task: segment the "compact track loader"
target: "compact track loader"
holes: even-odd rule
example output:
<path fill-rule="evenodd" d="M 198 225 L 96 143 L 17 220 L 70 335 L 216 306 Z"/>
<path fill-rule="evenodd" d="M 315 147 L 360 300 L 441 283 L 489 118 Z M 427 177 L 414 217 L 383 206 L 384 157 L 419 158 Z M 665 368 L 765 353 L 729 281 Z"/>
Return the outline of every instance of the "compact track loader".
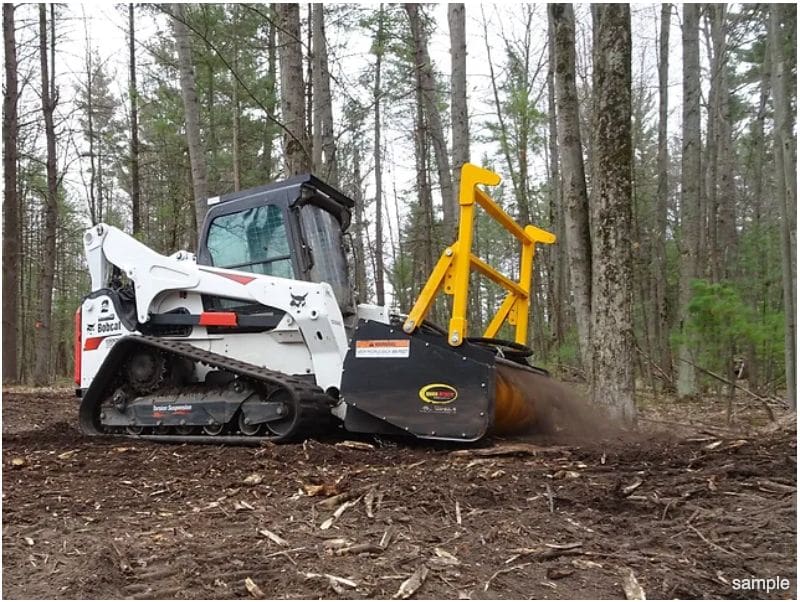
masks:
<path fill-rule="evenodd" d="M 349 432 L 402 435 L 441 440 L 476 441 L 489 431 L 510 432 L 526 428 L 539 419 L 536 407 L 526 402 L 524 375 L 543 372 L 528 365 L 527 328 L 535 244 L 555 242 L 555 236 L 531 225 L 520 227 L 479 186 L 500 184 L 499 175 L 467 163 L 462 170 L 458 239 L 444 252 L 408 315 L 394 314 L 386 307 L 356 303 L 350 280 L 344 242 L 354 201 L 310 175 L 227 195 L 211 204 L 200 234 L 197 255 L 180 250 L 167 258 L 114 227 L 100 223 L 85 232 L 84 243 L 92 287 L 75 316 L 75 380 L 80 398 L 80 426 L 87 435 L 114 435 L 167 441 L 237 443 L 265 440 L 284 441 L 343 428 Z M 518 282 L 504 276 L 472 253 L 473 219 L 478 205 L 518 239 L 522 248 Z M 507 289 L 507 295 L 481 338 L 469 338 L 467 315 L 470 274 L 474 269 Z M 438 293 L 452 295 L 452 318 L 444 329 L 425 319 Z M 506 321 L 515 329 L 514 342 L 495 338 Z"/>

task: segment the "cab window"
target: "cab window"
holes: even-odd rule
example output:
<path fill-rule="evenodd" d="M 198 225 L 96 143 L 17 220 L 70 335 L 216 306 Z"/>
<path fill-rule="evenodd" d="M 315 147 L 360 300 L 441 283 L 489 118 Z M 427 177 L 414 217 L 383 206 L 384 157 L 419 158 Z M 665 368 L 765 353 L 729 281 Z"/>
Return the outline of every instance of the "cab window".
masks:
<path fill-rule="evenodd" d="M 265 205 L 218 217 L 213 220 L 209 228 L 207 246 L 214 266 L 285 278 L 294 278 L 290 248 L 284 214 L 280 207 L 273 205 Z"/>

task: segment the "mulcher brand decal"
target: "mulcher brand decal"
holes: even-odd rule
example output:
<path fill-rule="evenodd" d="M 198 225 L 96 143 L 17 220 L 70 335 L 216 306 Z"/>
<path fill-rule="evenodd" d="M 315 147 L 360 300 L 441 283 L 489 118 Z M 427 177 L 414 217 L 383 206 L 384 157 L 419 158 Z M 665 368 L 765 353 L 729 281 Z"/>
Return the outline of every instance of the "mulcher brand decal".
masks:
<path fill-rule="evenodd" d="M 438 383 L 434 383 L 422 387 L 419 392 L 419 397 L 423 402 L 432 404 L 443 405 L 451 403 L 457 398 L 458 394 L 456 389 L 449 385 Z"/>
<path fill-rule="evenodd" d="M 390 340 L 368 340 L 356 341 L 355 356 L 357 358 L 408 358 L 410 351 L 410 340 L 388 339 Z"/>

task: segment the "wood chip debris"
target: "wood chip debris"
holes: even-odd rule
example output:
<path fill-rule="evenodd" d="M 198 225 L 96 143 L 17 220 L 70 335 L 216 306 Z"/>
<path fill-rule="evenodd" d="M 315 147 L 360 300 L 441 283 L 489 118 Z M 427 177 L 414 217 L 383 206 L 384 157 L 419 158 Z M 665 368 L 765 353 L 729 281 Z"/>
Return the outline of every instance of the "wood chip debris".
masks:
<path fill-rule="evenodd" d="M 396 531 L 395 527 L 389 527 L 384 533 L 379 544 L 381 548 L 386 549 L 391 543 L 394 537 Z"/>
<path fill-rule="evenodd" d="M 457 566 L 461 564 L 459 559 L 454 555 L 441 548 L 437 547 L 433 549 L 435 557 L 431 560 L 431 563 L 440 565 L 451 566 Z"/>
<path fill-rule="evenodd" d="M 603 568 L 603 565 L 594 561 L 589 560 L 581 558 L 572 559 L 571 563 L 576 569 L 586 570 L 594 568 Z"/>
<path fill-rule="evenodd" d="M 335 484 L 303 484 L 302 486 L 307 496 L 311 497 L 322 496 L 333 496 L 339 494 L 338 484 L 334 483 Z"/>
<path fill-rule="evenodd" d="M 362 451 L 375 451 L 375 446 L 371 444 L 364 442 L 347 440 L 334 444 L 334 447 L 339 448 L 344 448 Z"/>
<path fill-rule="evenodd" d="M 352 588 L 356 588 L 358 584 L 354 581 L 348 579 L 325 573 L 322 574 L 309 572 L 310 573 L 302 573 L 307 579 L 316 578 L 323 578 L 327 580 L 330 586 L 337 594 L 342 595 L 345 593 L 344 586 Z"/>
<path fill-rule="evenodd" d="M 361 543 L 359 544 L 355 544 L 333 550 L 335 555 L 340 555 L 370 553 L 382 553 L 385 549 L 375 543 Z"/>
<path fill-rule="evenodd" d="M 637 489 L 643 484 L 643 480 L 637 477 L 632 483 L 626 486 L 620 488 L 620 492 L 623 497 L 628 497 Z"/>
<path fill-rule="evenodd" d="M 362 495 L 368 491 L 369 487 L 359 487 L 361 488 L 352 489 L 317 502 L 318 505 L 325 508 L 335 508 L 342 503 Z"/>
<path fill-rule="evenodd" d="M 426 565 L 422 565 L 407 579 L 402 582 L 397 592 L 394 594 L 393 599 L 407 599 L 414 595 L 419 588 L 423 585 L 428 574 L 428 568 Z"/>
<path fill-rule="evenodd" d="M 577 549 L 582 547 L 582 542 L 574 542 L 565 544 L 547 543 L 537 547 L 527 548 L 518 548 L 510 550 L 515 555 L 505 561 L 507 565 L 523 556 L 529 559 L 538 561 L 557 558 L 563 556 L 580 554 L 584 553 Z"/>
<path fill-rule="evenodd" d="M 555 566 L 553 567 L 548 567 L 546 571 L 546 577 L 551 580 L 557 580 L 568 577 L 574 573 L 574 569 L 569 568 L 562 566 Z"/>
<path fill-rule="evenodd" d="M 450 455 L 463 457 L 478 456 L 490 457 L 499 456 L 532 455 L 531 456 L 550 453 L 559 453 L 571 449 L 566 446 L 547 446 L 547 447 L 530 444 L 518 443 L 520 444 L 508 444 L 485 448 L 468 449 L 452 451 Z"/>
<path fill-rule="evenodd" d="M 257 473 L 253 473 L 245 478 L 243 481 L 244 484 L 253 486 L 262 483 L 263 480 L 263 476 Z"/>
<path fill-rule="evenodd" d="M 579 472 L 571 470 L 557 470 L 552 476 L 552 478 L 557 480 L 566 479 L 573 479 L 578 478 L 581 476 Z"/>
<path fill-rule="evenodd" d="M 621 571 L 623 580 L 622 585 L 627 600 L 646 600 L 645 592 L 639 583 L 633 570 L 629 567 L 622 567 Z"/>
<path fill-rule="evenodd" d="M 267 599 L 264 593 L 256 583 L 248 576 L 244 581 L 245 586 L 247 590 L 253 598 L 258 599 Z"/>
<path fill-rule="evenodd" d="M 288 546 L 288 541 L 284 539 L 275 533 L 265 528 L 258 529 L 259 534 L 269 539 L 276 544 L 282 546 Z"/>
<path fill-rule="evenodd" d="M 320 526 L 320 530 L 326 530 L 330 528 L 333 524 L 347 509 L 356 505 L 360 502 L 361 498 L 357 498 L 357 499 L 343 503 L 334 511 L 332 516 L 325 520 Z"/>
<path fill-rule="evenodd" d="M 373 507 L 375 500 L 377 492 L 375 488 L 371 488 L 364 497 L 364 502 L 365 504 L 367 517 L 374 518 L 374 512 Z"/>

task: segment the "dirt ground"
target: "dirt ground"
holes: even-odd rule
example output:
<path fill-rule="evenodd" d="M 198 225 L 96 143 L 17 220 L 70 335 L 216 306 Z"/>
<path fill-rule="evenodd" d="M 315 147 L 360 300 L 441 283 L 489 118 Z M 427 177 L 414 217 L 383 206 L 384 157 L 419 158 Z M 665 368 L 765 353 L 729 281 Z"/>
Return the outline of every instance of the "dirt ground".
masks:
<path fill-rule="evenodd" d="M 392 598 L 402 589 L 413 598 L 625 598 L 625 589 L 639 585 L 649 598 L 796 598 L 796 436 L 794 422 L 764 434 L 753 428 L 720 429 L 721 407 L 671 406 L 669 412 L 644 409 L 643 432 L 588 441 L 492 440 L 467 450 L 409 442 L 364 440 L 357 444 L 332 440 L 256 448 L 177 445 L 86 439 L 77 431 L 77 401 L 65 390 L 5 392 L 3 399 L 2 514 L 2 596 L 10 598 Z M 736 590 L 736 579 L 784 577 L 790 580 L 789 590 Z M 671 422 L 695 423 L 687 429 Z"/>

